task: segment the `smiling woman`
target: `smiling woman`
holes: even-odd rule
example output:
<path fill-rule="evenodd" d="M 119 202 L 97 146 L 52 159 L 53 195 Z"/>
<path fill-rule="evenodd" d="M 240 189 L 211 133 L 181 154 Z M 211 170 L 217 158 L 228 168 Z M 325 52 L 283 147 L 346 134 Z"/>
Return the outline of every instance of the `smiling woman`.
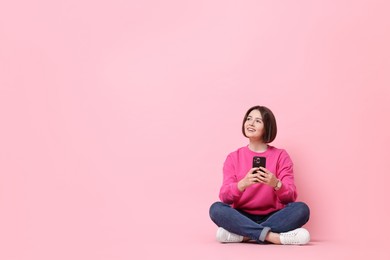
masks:
<path fill-rule="evenodd" d="M 249 140 L 249 145 L 241 148 L 229 154 L 224 164 L 223 171 L 223 181 L 219 196 L 222 202 L 215 202 L 210 208 L 210 217 L 218 227 L 216 239 L 221 243 L 234 242 L 243 242 L 254 241 L 258 243 L 289 244 L 298 245 L 307 244 L 310 240 L 310 233 L 302 227 L 309 219 L 310 211 L 308 206 L 302 202 L 296 202 L 297 194 L 296 188 L 294 183 L 293 164 L 286 151 L 269 145 L 275 138 L 277 133 L 276 119 L 271 110 L 263 106 L 254 106 L 247 111 L 243 119 L 242 132 Z M 263 161 L 263 166 L 256 164 L 259 158 Z"/>
<path fill-rule="evenodd" d="M 242 131 L 244 135 L 249 138 L 254 133 L 261 135 L 257 137 L 261 138 L 264 143 L 268 143 L 272 142 L 275 138 L 277 133 L 277 129 L 276 120 L 271 110 L 263 106 L 256 106 L 249 109 L 243 119 Z M 265 125 L 268 127 L 264 128 L 264 126 Z"/>

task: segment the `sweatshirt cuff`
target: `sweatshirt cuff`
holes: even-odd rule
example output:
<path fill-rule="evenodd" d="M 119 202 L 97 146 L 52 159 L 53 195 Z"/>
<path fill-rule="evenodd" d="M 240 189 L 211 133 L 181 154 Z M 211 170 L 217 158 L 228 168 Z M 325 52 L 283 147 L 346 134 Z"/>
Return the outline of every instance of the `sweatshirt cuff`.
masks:
<path fill-rule="evenodd" d="M 286 190 L 286 186 L 282 183 L 282 185 L 280 189 L 279 190 L 275 190 L 274 188 L 274 190 L 277 195 L 283 194 Z"/>
<path fill-rule="evenodd" d="M 242 192 L 238 189 L 238 185 L 237 184 L 239 183 L 232 183 L 231 186 L 231 191 L 234 198 L 240 197 L 241 196 L 243 192 Z"/>

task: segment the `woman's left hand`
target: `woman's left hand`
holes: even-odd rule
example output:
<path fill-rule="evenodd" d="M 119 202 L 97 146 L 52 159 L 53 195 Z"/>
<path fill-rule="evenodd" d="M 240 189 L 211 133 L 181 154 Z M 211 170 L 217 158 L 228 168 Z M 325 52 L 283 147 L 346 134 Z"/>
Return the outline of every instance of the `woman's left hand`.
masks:
<path fill-rule="evenodd" d="M 260 169 L 264 172 L 260 172 L 260 183 L 263 183 L 272 187 L 275 188 L 278 182 L 278 180 L 276 176 L 271 172 L 265 168 L 264 167 L 260 167 Z"/>

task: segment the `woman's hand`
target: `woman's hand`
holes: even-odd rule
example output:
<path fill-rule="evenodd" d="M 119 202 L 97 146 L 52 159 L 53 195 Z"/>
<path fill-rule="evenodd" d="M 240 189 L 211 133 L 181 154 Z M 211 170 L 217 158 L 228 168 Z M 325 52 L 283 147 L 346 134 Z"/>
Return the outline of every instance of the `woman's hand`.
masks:
<path fill-rule="evenodd" d="M 274 188 L 278 184 L 278 180 L 275 175 L 265 168 L 263 167 L 257 168 L 257 167 L 249 170 L 245 177 L 238 182 L 238 188 L 241 192 L 243 191 L 250 186 L 254 184 L 262 183 L 270 186 Z"/>
<path fill-rule="evenodd" d="M 263 172 L 260 171 L 260 178 L 259 176 L 260 183 L 262 183 L 270 186 L 274 188 L 275 188 L 279 180 L 277 178 L 274 174 L 265 168 L 264 167 L 260 167 L 260 168 Z"/>
<path fill-rule="evenodd" d="M 250 186 L 257 183 L 261 182 L 260 178 L 260 174 L 258 166 L 254 168 L 250 169 L 244 178 L 239 181 L 237 185 L 239 190 L 242 192 L 243 191 Z"/>

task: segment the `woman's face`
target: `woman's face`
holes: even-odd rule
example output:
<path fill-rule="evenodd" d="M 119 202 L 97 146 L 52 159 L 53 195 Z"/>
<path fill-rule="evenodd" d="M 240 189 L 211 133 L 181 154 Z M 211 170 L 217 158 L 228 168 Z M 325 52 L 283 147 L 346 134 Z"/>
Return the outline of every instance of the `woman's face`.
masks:
<path fill-rule="evenodd" d="M 262 138 L 264 131 L 264 125 L 260 111 L 255 109 L 250 112 L 244 124 L 245 134 L 249 139 L 256 140 L 262 140 Z"/>

